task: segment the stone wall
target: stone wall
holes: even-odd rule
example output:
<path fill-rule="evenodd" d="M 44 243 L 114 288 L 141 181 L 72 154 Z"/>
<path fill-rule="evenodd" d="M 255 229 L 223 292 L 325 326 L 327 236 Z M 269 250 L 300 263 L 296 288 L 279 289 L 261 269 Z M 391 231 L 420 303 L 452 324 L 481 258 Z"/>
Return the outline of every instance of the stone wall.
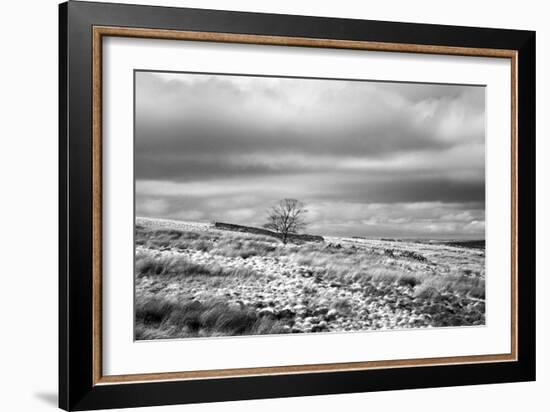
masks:
<path fill-rule="evenodd" d="M 215 222 L 214 225 L 218 229 L 234 231 L 250 233 L 255 234 L 275 237 L 280 239 L 282 237 L 279 233 L 272 231 L 268 229 L 248 226 L 239 225 L 221 222 Z M 292 242 L 323 242 L 324 238 L 321 236 L 305 234 L 288 234 L 288 240 Z"/>

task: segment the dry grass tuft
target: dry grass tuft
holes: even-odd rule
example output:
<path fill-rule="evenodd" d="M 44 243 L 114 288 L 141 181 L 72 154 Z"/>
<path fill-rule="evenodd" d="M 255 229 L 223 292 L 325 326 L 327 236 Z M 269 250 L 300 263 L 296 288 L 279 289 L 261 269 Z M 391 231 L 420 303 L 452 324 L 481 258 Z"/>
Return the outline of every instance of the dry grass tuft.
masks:
<path fill-rule="evenodd" d="M 139 278 L 149 276 L 168 278 L 180 277 L 184 278 L 195 277 L 223 277 L 236 276 L 243 279 L 261 276 L 255 271 L 246 267 L 239 267 L 235 268 L 223 267 L 215 263 L 206 265 L 194 263 L 182 257 L 174 256 L 166 256 L 156 257 L 147 253 L 136 256 L 136 277 Z"/>
<path fill-rule="evenodd" d="M 180 303 L 171 302 L 164 299 L 154 298 L 150 299 L 139 299 L 136 303 L 135 319 L 136 323 L 135 338 L 139 340 L 166 338 L 175 338 L 217 336 L 251 335 L 262 334 L 276 334 L 288 332 L 283 323 L 267 316 L 259 316 L 252 308 L 232 306 L 216 298 L 211 299 L 205 302 L 191 301 Z"/>

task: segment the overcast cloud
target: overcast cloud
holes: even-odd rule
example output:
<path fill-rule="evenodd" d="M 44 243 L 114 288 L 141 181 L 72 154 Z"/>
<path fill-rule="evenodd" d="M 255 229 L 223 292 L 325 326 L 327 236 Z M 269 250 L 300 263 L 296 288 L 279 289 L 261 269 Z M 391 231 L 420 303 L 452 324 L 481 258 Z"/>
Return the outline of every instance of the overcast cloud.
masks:
<path fill-rule="evenodd" d="M 485 131 L 485 91 L 483 87 L 348 81 L 136 72 L 135 166 L 137 215 L 203 221 L 217 220 L 243 224 L 263 225 L 268 207 L 280 199 L 290 197 L 304 201 L 308 209 L 309 232 L 329 235 L 445 238 L 484 238 L 485 203 L 484 153 Z"/>

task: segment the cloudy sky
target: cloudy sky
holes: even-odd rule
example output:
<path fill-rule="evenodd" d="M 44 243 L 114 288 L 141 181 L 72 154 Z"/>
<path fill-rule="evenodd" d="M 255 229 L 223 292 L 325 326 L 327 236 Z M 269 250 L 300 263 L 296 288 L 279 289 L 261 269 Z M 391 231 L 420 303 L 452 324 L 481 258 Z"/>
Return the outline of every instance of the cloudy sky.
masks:
<path fill-rule="evenodd" d="M 266 210 L 281 198 L 297 198 L 307 205 L 308 233 L 330 235 L 389 237 L 455 238 L 484 239 L 485 203 L 484 151 L 485 133 L 485 89 L 481 87 L 311 79 L 300 79 L 173 73 L 136 72 L 135 103 L 135 149 L 136 215 L 198 221 L 220 221 L 261 226 L 266 220 Z"/>

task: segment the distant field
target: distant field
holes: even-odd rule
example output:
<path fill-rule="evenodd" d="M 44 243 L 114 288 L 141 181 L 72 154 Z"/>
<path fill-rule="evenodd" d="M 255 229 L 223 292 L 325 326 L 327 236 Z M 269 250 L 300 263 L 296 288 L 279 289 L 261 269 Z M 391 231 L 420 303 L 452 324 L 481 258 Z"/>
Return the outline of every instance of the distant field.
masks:
<path fill-rule="evenodd" d="M 309 242 L 283 245 L 277 238 L 238 231 L 220 230 L 209 224 L 138 218 L 136 224 L 135 325 L 135 339 L 163 339 L 188 337 L 350 331 L 480 325 L 485 324 L 485 251 L 479 244 L 421 243 L 393 240 L 325 237 L 323 242 Z"/>
<path fill-rule="evenodd" d="M 393 242 L 416 243 L 428 244 L 437 245 L 442 245 L 458 247 L 478 249 L 485 249 L 485 240 L 424 240 L 410 239 L 406 240 L 386 238 L 381 240 Z M 354 239 L 368 239 L 361 237 L 354 237 Z"/>
<path fill-rule="evenodd" d="M 441 244 L 445 244 L 449 246 L 463 247 L 467 248 L 484 249 L 485 249 L 485 241 L 483 240 L 465 240 L 461 241 L 449 241 L 441 242 Z"/>

